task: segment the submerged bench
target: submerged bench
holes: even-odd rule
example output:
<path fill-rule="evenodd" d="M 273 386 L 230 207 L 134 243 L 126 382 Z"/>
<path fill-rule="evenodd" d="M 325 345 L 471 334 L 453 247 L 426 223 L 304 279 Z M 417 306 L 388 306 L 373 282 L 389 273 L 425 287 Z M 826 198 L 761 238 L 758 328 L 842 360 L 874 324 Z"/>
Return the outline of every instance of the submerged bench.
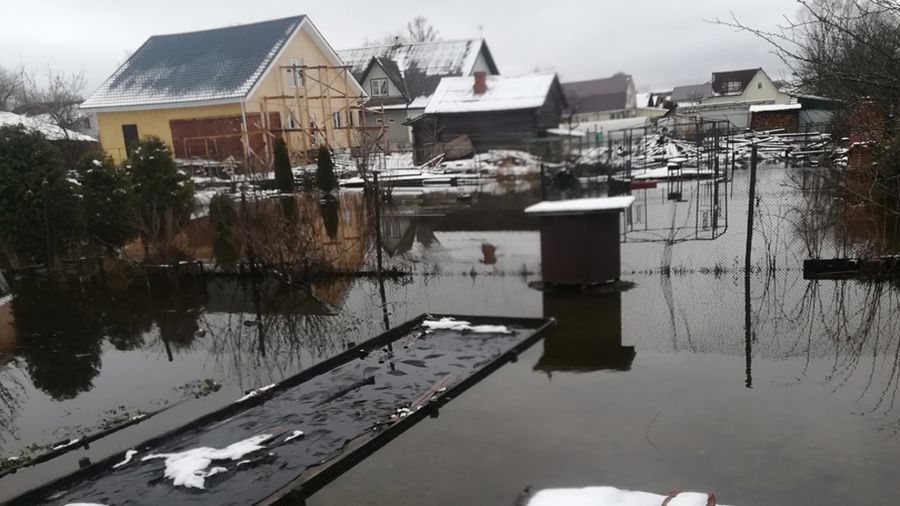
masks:
<path fill-rule="evenodd" d="M 533 319 L 423 315 L 282 382 L 250 392 L 232 405 L 73 474 L 22 495 L 8 504 L 47 504 L 147 505 L 210 504 L 222 505 L 275 504 L 288 497 L 291 502 L 307 498 L 428 415 L 436 415 L 438 408 L 506 363 L 540 339 L 541 333 L 552 324 L 553 320 Z"/>

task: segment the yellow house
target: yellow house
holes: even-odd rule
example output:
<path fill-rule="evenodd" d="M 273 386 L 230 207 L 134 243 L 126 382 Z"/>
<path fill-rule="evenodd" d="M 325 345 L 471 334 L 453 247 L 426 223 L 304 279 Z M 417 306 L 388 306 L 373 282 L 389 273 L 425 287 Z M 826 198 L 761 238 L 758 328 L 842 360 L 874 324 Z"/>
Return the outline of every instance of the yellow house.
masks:
<path fill-rule="evenodd" d="M 360 112 L 367 97 L 349 70 L 306 15 L 198 32 L 154 36 L 147 40 L 81 107 L 96 114 L 102 148 L 119 163 L 125 160 L 133 143 L 147 135 L 158 136 L 170 146 L 177 158 L 223 161 L 231 158 L 250 167 L 266 166 L 271 157 L 273 139 L 284 137 L 294 158 L 302 158 L 323 143 L 338 148 L 359 145 Z"/>

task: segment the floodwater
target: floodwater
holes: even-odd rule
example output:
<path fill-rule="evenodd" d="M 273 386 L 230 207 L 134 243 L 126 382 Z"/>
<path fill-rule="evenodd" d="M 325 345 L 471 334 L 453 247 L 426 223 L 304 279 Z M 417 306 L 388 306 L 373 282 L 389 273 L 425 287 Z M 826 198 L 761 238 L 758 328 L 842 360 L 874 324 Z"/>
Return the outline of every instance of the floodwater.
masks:
<path fill-rule="evenodd" d="M 848 281 L 803 281 L 802 262 L 812 249 L 826 256 L 837 247 L 828 236 L 812 242 L 803 221 L 805 198 L 794 186 L 806 179 L 800 169 L 761 168 L 750 284 L 744 278 L 748 174 L 738 171 L 732 185 L 719 187 L 719 214 L 712 211 L 716 190 L 707 182 L 637 191 L 622 247 L 623 279 L 632 286 L 621 293 L 575 293 L 540 290 L 540 250 L 537 223 L 520 211 L 540 198 L 538 190 L 526 184 L 472 191 L 471 199 L 458 199 L 458 192 L 396 192 L 396 208 L 386 211 L 382 228 L 386 261 L 413 271 L 409 278 L 385 282 L 386 323 L 378 283 L 369 279 L 331 281 L 288 292 L 278 285 L 253 286 L 225 278 L 180 288 L 176 293 L 133 292 L 102 294 L 57 293 L 36 287 L 12 304 L 16 332 L 0 345 L 0 455 L 15 455 L 31 444 L 50 444 L 144 412 L 164 411 L 139 424 L 53 462 L 0 479 L 0 500 L 76 467 L 78 458 L 118 451 L 241 396 L 244 391 L 278 381 L 354 344 L 425 312 L 557 318 L 559 325 L 524 355 L 446 406 L 438 419 L 423 422 L 311 498 L 309 504 L 512 504 L 524 488 L 606 485 L 663 493 L 673 490 L 712 491 L 727 504 L 887 504 L 900 495 L 894 472 L 900 462 L 900 408 L 895 403 L 900 379 L 900 321 L 896 286 Z M 204 387 L 207 378 L 222 386 L 214 392 Z"/>

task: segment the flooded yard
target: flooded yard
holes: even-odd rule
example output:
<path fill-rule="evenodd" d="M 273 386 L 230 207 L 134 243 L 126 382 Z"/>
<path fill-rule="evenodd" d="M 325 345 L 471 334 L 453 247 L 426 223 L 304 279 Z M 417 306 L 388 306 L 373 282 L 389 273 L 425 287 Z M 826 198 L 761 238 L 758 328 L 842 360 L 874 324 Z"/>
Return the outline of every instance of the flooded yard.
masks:
<path fill-rule="evenodd" d="M 521 210 L 542 198 L 535 184 L 495 185 L 463 191 L 397 191 L 382 220 L 385 261 L 410 275 L 384 281 L 384 298 L 375 278 L 326 280 L 303 288 L 217 277 L 169 291 L 149 291 L 144 287 L 88 293 L 25 285 L 14 299 L 5 326 L 16 325 L 0 343 L 0 457 L 32 453 L 148 414 L 144 421 L 53 461 L 0 478 L 0 501 L 76 468 L 79 457 L 101 458 L 240 398 L 246 391 L 280 381 L 359 342 L 426 312 L 556 318 L 559 324 L 526 353 L 441 410 L 439 419 L 424 421 L 310 499 L 309 504 L 511 504 L 524 488 L 606 485 L 643 490 L 710 490 L 728 504 L 885 504 L 900 495 L 900 484 L 892 476 L 900 461 L 900 411 L 895 402 L 900 381 L 900 321 L 897 286 L 853 281 L 805 281 L 802 264 L 812 248 L 801 218 L 807 204 L 797 187 L 805 170 L 764 167 L 760 171 L 752 273 L 748 289 L 743 271 L 748 187 L 748 173 L 738 170 L 731 185 L 684 181 L 678 202 L 667 198 L 673 189 L 664 186 L 634 191 L 637 203 L 627 217 L 622 249 L 623 290 L 575 291 L 541 290 L 539 224 Z M 828 236 L 815 243 L 817 253 L 840 249 Z M 727 212 L 710 214 L 714 194 Z M 372 247 L 364 244 L 360 257 L 371 262 Z"/>

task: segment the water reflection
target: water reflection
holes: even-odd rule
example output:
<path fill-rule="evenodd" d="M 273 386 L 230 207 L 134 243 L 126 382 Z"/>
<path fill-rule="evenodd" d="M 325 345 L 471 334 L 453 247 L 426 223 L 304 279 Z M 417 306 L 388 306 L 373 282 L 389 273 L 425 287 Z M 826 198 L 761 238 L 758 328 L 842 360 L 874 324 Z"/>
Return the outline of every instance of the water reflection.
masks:
<path fill-rule="evenodd" d="M 622 296 L 620 292 L 604 293 L 584 293 L 574 290 L 553 290 L 544 292 L 543 305 L 544 317 L 555 317 L 559 325 L 544 339 L 544 351 L 534 369 L 550 375 L 554 372 L 629 371 L 637 354 L 634 346 L 622 346 Z"/>

